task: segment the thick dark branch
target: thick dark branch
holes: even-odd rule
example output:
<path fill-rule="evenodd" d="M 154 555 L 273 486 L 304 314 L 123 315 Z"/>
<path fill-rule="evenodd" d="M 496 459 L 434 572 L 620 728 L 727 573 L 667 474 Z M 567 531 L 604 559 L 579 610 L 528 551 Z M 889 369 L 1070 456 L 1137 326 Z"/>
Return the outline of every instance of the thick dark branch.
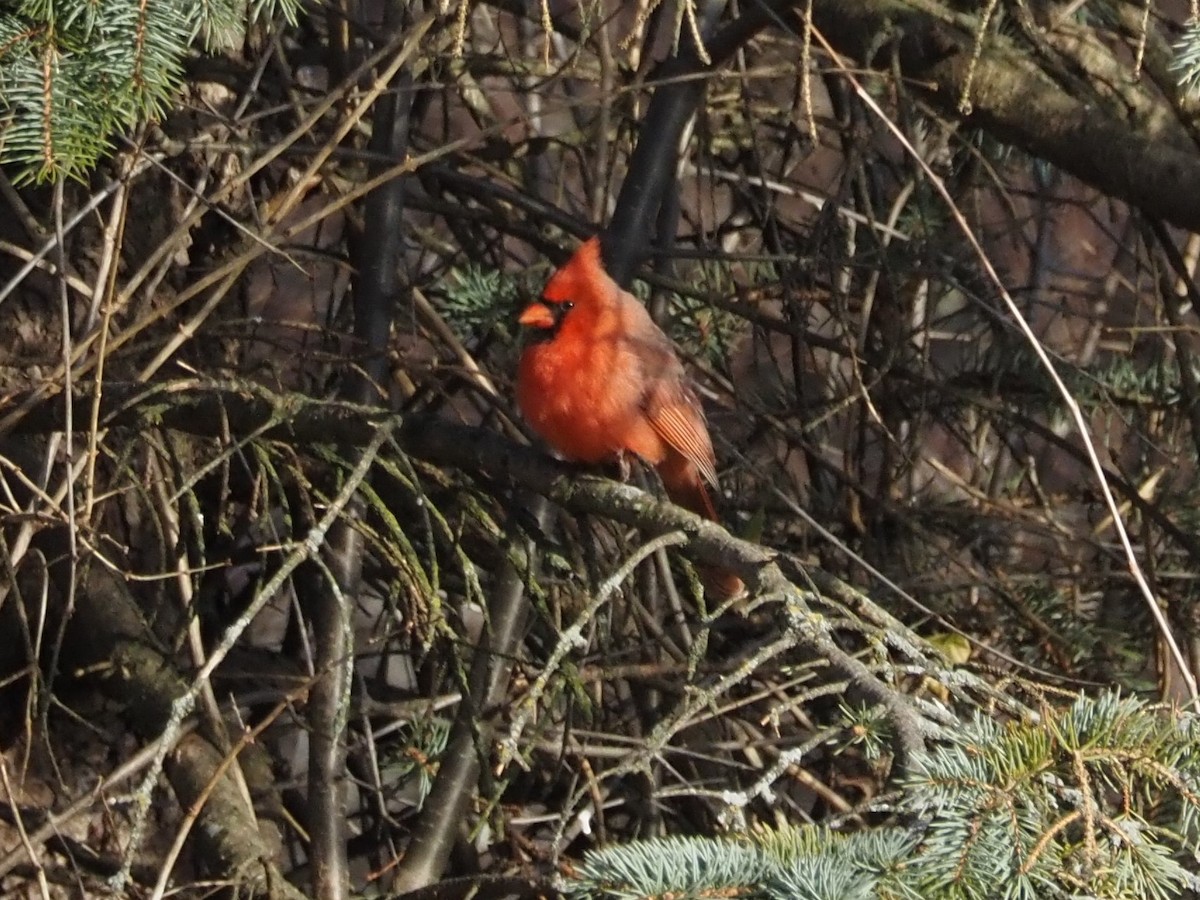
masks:
<path fill-rule="evenodd" d="M 377 187 L 366 198 L 363 211 L 364 227 L 355 242 L 356 271 L 354 277 L 354 332 L 368 355 L 362 366 L 368 383 L 359 388 L 354 399 L 367 402 L 370 396 L 378 396 L 387 374 L 386 346 L 400 293 L 399 273 L 404 241 L 404 202 L 407 177 L 399 177 Z M 412 74 L 405 68 L 396 76 L 389 91 L 380 96 L 373 109 L 370 150 L 382 160 L 371 165 L 371 178 L 381 174 L 407 155 L 409 134 L 409 115 L 414 87 Z"/>
<path fill-rule="evenodd" d="M 346 851 L 346 750 L 345 746 L 346 708 L 350 695 L 350 660 L 354 655 L 351 615 L 354 599 L 361 592 L 364 539 L 355 522 L 364 512 L 361 498 L 354 498 L 330 532 L 324 551 L 333 583 L 325 579 L 306 579 L 302 600 L 312 623 L 317 675 L 307 710 L 311 732 L 308 780 L 308 812 L 312 840 L 310 848 L 313 895 L 321 900 L 342 900 L 348 895 L 350 879 Z M 378 403 L 383 398 L 387 372 L 386 348 L 400 293 L 399 274 L 404 242 L 404 206 L 406 177 L 398 177 L 375 187 L 364 201 L 362 232 L 356 235 L 352 249 L 356 264 L 353 277 L 354 333 L 365 355 L 360 369 L 352 372 L 343 384 L 343 396 L 361 403 Z M 414 80 L 410 71 L 404 67 L 373 106 L 370 149 L 376 157 L 369 170 L 376 177 L 407 155 Z M 386 21 L 392 31 L 404 31 L 403 11 L 391 6 Z"/>
<path fill-rule="evenodd" d="M 1092 72 L 1091 91 L 1070 90 L 1049 70 L 1046 56 L 1016 45 L 1008 36 L 989 32 L 978 60 L 972 69 L 975 22 L 934 3 L 911 5 L 893 0 L 866 0 L 849 4 L 839 0 L 816 0 L 813 23 L 835 49 L 867 65 L 889 65 L 893 49 L 910 87 L 939 109 L 1055 165 L 1109 195 L 1133 204 L 1148 214 L 1196 232 L 1200 227 L 1200 156 L 1174 110 L 1144 82 L 1132 82 L 1129 63 L 1122 63 L 1090 35 L 1050 33 L 1046 45 L 1061 55 L 1062 68 Z M 1123 84 L 1101 84 L 1100 72 L 1111 78 L 1124 73 Z M 969 78 L 968 110 L 959 108 Z"/>
<path fill-rule="evenodd" d="M 606 268 L 618 283 L 627 287 L 651 243 L 654 224 L 668 186 L 674 182 L 679 160 L 681 136 L 704 95 L 707 79 L 730 59 L 735 52 L 761 30 L 779 21 L 792 2 L 759 2 L 750 5 L 747 12 L 713 36 L 705 48 L 710 62 L 704 62 L 690 40 L 680 55 L 667 60 L 652 74 L 650 81 L 659 83 L 645 117 L 639 126 L 639 137 L 615 206 L 613 218 L 605 232 L 604 255 Z"/>
<path fill-rule="evenodd" d="M 438 773 L 407 848 L 397 868 L 391 890 L 404 894 L 424 889 L 438 882 L 446 869 L 454 843 L 461 836 L 462 828 L 481 769 L 481 755 L 490 744 L 486 711 L 500 702 L 507 692 L 512 663 L 522 639 L 530 605 L 523 573 L 505 557 L 488 606 L 488 626 L 474 655 L 464 700 L 459 707 Z"/>

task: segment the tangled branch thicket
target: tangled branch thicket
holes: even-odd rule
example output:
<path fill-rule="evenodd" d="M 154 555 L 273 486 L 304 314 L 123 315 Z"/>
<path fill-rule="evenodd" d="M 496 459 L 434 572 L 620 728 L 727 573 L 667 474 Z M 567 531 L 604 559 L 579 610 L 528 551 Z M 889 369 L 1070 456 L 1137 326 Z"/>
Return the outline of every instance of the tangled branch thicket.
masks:
<path fill-rule="evenodd" d="M 1196 103 L 1176 82 L 1174 39 L 1186 68 L 1197 33 L 1153 7 L 992 7 L 776 3 L 397 5 L 385 15 L 351 3 L 275 31 L 250 29 L 238 53 L 190 59 L 181 101 L 83 182 L 17 188 L 0 174 L 0 701 L 0 893 L 22 896 L 236 892 L 272 897 L 416 890 L 447 876 L 446 891 L 565 891 L 597 897 L 724 892 L 783 897 L 1194 896 L 1200 793 L 1194 703 L 1197 642 L 1197 370 L 1194 360 Z M 612 222 L 637 292 L 672 333 L 703 397 L 721 465 L 723 529 L 662 502 L 647 471 L 630 483 L 554 460 L 527 439 L 509 390 L 520 347 L 514 315 L 577 242 Z M 716 607 L 702 593 L 696 565 L 732 567 L 751 585 L 750 597 Z M 1099 472 L 1058 388 L 1015 315 L 1027 323 L 1086 421 Z"/>

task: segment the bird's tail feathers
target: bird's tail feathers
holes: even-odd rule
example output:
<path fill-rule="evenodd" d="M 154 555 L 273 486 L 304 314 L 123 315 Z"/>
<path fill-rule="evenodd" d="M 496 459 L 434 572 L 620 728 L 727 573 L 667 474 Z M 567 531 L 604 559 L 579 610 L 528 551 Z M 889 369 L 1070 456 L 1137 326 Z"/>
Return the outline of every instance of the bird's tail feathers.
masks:
<path fill-rule="evenodd" d="M 686 463 L 677 474 L 664 464 L 658 470 L 667 494 L 673 502 L 689 510 L 714 522 L 719 521 L 710 492 L 693 464 Z"/>
<path fill-rule="evenodd" d="M 746 593 L 746 588 L 744 583 L 736 574 L 726 569 L 708 566 L 698 566 L 697 570 L 708 597 L 720 602 L 732 600 Z"/>
<path fill-rule="evenodd" d="M 668 496 L 675 503 L 714 522 L 719 521 L 711 495 L 696 466 L 679 453 L 660 464 L 657 469 Z M 720 567 L 699 566 L 698 571 L 706 591 L 713 597 L 721 601 L 733 599 L 745 592 L 745 585 L 737 575 Z"/>

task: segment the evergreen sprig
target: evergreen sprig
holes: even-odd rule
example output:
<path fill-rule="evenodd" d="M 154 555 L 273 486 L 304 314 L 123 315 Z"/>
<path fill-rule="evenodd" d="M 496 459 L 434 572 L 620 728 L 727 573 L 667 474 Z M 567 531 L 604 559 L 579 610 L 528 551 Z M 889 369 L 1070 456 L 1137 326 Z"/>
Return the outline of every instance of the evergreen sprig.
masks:
<path fill-rule="evenodd" d="M 1193 96 L 1200 92 L 1200 21 L 1192 19 L 1187 25 L 1174 47 L 1176 54 L 1171 67 L 1178 77 L 1180 87 Z"/>
<path fill-rule="evenodd" d="M 1200 851 L 1200 720 L 1112 693 L 1096 698 L 1081 697 L 1064 710 L 1047 709 L 1038 720 L 1003 723 L 978 715 L 921 758 L 900 785 L 901 799 L 890 807 L 910 828 L 893 824 L 847 835 L 814 825 L 755 830 L 737 837 L 650 840 L 591 852 L 563 888 L 569 896 L 591 900 L 628 900 L 635 897 L 746 897 L 767 900 L 844 900 L 848 898 L 927 898 L 933 900 L 1068 898 L 1169 898 L 1200 887 L 1194 872 Z"/>
<path fill-rule="evenodd" d="M 671 318 L 670 334 L 679 344 L 712 364 L 724 359 L 737 333 L 745 325 L 739 316 L 714 306 L 700 295 L 672 294 L 670 298 Z M 701 294 L 731 295 L 735 289 L 729 263 L 722 260 L 701 262 L 689 275 L 689 280 L 701 287 Z M 747 263 L 742 266 L 745 275 L 751 283 L 768 283 L 779 278 L 771 265 Z"/>
<path fill-rule="evenodd" d="M 590 854 L 576 872 L 567 889 L 570 895 L 587 899 L 636 900 L 647 897 L 676 896 L 692 897 L 711 896 L 737 897 L 761 895 L 759 887 L 767 878 L 766 857 L 761 847 L 735 840 L 694 837 L 672 837 L 633 843 L 601 850 Z"/>
<path fill-rule="evenodd" d="M 786 827 L 758 828 L 743 836 L 664 838 L 604 849 L 588 855 L 565 888 L 570 896 L 592 900 L 636 900 L 647 897 L 750 898 L 754 900 L 869 900 L 894 879 L 900 861 L 912 852 L 916 838 L 897 827 L 845 835 L 820 827 Z M 904 896 L 903 887 L 895 884 L 888 896 Z"/>
<path fill-rule="evenodd" d="M 26 0 L 0 8 L 0 164 L 15 166 L 17 180 L 53 181 L 63 177 L 82 178 L 111 147 L 111 135 L 161 115 L 182 84 L 184 56 L 201 35 L 207 48 L 231 45 L 243 31 L 250 13 L 266 16 L 281 14 L 294 22 L 300 0 L 256 0 L 250 9 L 244 0 L 160 0 L 150 3 L 96 3 L 91 0 Z"/>
<path fill-rule="evenodd" d="M 523 289 L 527 292 L 531 287 L 522 277 L 472 264 L 459 268 L 452 268 L 443 283 L 443 297 L 439 307 L 444 317 L 459 336 L 465 339 L 476 338 L 498 325 L 503 325 L 513 320 Z"/>
<path fill-rule="evenodd" d="M 1138 700 L 1109 693 L 1096 699 L 1080 698 L 1063 712 L 1048 712 L 1040 722 L 1004 724 L 979 716 L 934 752 L 918 760 L 905 786 L 914 810 L 930 819 L 921 854 L 925 887 L 952 898 L 979 896 L 979 885 L 1004 885 L 984 895 L 1011 898 L 1044 898 L 1052 885 L 1065 897 L 1078 890 L 1100 897 L 1171 898 L 1194 880 L 1182 863 L 1200 849 L 1196 815 L 1200 812 L 1200 754 L 1196 754 L 1197 723 L 1194 716 L 1173 717 Z"/>
<path fill-rule="evenodd" d="M 379 765 L 382 781 L 392 791 L 406 791 L 411 794 L 415 807 L 420 808 L 431 791 L 438 766 L 438 762 L 444 755 L 449 737 L 450 723 L 439 716 L 415 720 L 401 730 L 400 740 L 387 744 L 380 758 Z"/>

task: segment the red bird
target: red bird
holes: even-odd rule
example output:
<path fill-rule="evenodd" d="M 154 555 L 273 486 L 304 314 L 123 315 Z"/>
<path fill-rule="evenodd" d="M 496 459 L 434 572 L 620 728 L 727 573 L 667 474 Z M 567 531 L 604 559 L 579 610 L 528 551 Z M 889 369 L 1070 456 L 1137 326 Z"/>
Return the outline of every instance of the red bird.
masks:
<path fill-rule="evenodd" d="M 541 300 L 526 307 L 518 321 L 534 333 L 518 364 L 517 399 L 522 413 L 533 429 L 567 460 L 589 463 L 618 459 L 631 452 L 656 469 L 671 500 L 712 521 L 718 520 L 708 488 L 717 486 L 714 452 L 702 409 L 667 335 L 655 324 L 643 304 L 619 287 L 602 266 L 599 237 L 592 237 L 548 281 Z M 744 589 L 741 581 L 730 572 L 704 572 L 707 586 L 721 597 L 734 597 Z"/>

